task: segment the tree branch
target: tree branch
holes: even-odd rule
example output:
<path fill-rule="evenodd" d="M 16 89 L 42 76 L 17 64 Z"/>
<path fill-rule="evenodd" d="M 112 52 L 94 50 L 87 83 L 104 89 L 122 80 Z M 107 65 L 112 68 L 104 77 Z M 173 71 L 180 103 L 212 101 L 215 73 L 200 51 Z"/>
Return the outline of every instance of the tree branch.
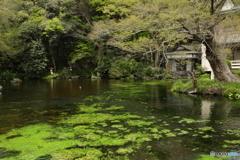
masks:
<path fill-rule="evenodd" d="M 213 14 L 214 13 L 215 13 L 216 10 L 223 5 L 226 1 L 227 0 L 221 0 L 219 3 L 214 6 Z M 213 1 L 214 0 L 212 0 L 212 1 Z"/>

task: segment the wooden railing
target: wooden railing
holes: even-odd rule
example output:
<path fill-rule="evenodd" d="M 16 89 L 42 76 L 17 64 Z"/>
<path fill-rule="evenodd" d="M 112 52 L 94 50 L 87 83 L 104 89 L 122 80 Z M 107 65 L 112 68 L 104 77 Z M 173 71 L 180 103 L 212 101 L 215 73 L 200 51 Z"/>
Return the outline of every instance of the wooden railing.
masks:
<path fill-rule="evenodd" d="M 239 69 L 240 69 L 240 60 L 233 60 L 231 61 L 232 69 L 236 70 Z"/>

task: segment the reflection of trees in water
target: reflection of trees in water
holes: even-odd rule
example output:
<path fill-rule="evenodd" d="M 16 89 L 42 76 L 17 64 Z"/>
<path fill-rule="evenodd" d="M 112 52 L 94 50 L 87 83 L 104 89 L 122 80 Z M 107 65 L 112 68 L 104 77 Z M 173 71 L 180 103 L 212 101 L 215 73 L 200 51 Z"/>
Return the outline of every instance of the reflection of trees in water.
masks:
<path fill-rule="evenodd" d="M 149 90 L 150 94 L 149 105 L 152 107 L 160 109 L 164 107 L 164 103 L 168 102 L 167 101 L 167 90 L 166 86 L 161 86 L 163 85 L 158 86 L 150 85 L 149 88 L 150 92 Z"/>
<path fill-rule="evenodd" d="M 206 96 L 194 95 L 189 95 L 176 93 L 168 92 L 166 86 L 150 86 L 151 97 L 149 101 L 150 106 L 160 111 L 160 112 L 176 116 L 176 115 L 188 118 L 216 121 L 217 120 L 226 120 L 232 107 L 232 104 L 230 103 L 222 97 L 220 96 L 212 96 L 210 95 Z"/>
<path fill-rule="evenodd" d="M 232 104 L 223 99 L 222 100 L 218 101 L 220 100 L 214 102 L 214 104 L 212 108 L 211 120 L 227 120 L 228 118 L 229 113 L 232 107 Z"/>

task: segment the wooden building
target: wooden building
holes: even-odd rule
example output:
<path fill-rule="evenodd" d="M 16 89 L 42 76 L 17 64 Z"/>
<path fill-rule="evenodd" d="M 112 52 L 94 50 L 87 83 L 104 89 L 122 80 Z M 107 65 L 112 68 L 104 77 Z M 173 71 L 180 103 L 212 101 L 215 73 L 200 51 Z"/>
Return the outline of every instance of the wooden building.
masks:
<path fill-rule="evenodd" d="M 169 62 L 168 64 L 168 68 L 172 71 L 173 74 L 173 78 L 178 78 L 187 79 L 191 78 L 189 74 L 188 75 L 188 71 L 193 71 L 196 65 L 196 63 L 200 64 L 201 62 L 201 49 L 199 45 L 195 46 L 191 45 L 181 45 L 175 50 L 171 52 L 166 53 L 167 58 Z"/>

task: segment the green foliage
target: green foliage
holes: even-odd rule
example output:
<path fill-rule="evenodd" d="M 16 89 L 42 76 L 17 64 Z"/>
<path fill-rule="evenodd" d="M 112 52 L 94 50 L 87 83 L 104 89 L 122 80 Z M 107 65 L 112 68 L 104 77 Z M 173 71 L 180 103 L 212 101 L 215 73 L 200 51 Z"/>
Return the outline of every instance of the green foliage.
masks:
<path fill-rule="evenodd" d="M 111 57 L 109 56 L 105 56 L 101 57 L 98 61 L 98 62 L 97 66 L 94 71 L 94 72 L 99 73 L 101 77 L 109 74 L 108 73 L 108 72 L 111 66 Z"/>
<path fill-rule="evenodd" d="M 115 61 L 111 64 L 111 68 L 109 70 L 109 77 L 112 78 L 134 78 L 134 77 L 138 71 L 139 67 L 139 65 L 134 59 L 130 59 L 122 58 L 120 59 Z"/>
<path fill-rule="evenodd" d="M 180 79 L 176 81 L 173 85 L 171 89 L 171 91 L 180 92 L 186 92 L 191 91 L 195 88 L 194 87 L 191 80 L 182 80 Z"/>
<path fill-rule="evenodd" d="M 11 79 L 16 78 L 16 74 L 9 70 L 4 71 L 1 75 L 1 79 L 6 80 L 13 80 Z"/>
<path fill-rule="evenodd" d="M 197 89 L 197 93 L 204 94 L 213 94 L 222 95 L 230 99 L 236 99 L 234 100 L 240 99 L 240 89 L 238 88 L 239 84 L 237 83 L 218 83 L 213 80 L 209 79 L 209 75 L 207 74 L 203 74 L 205 75 L 202 75 L 197 79 L 198 83 Z M 191 80 L 177 80 L 173 85 L 171 89 L 172 91 L 179 92 L 185 92 L 190 91 L 193 89 L 193 85 Z"/>
<path fill-rule="evenodd" d="M 52 34 L 55 34 L 59 32 L 59 33 L 63 33 L 65 32 L 63 26 L 62 22 L 56 17 L 55 18 L 47 20 L 47 21 L 42 24 L 46 27 L 44 27 L 44 30 L 43 35 L 44 33 L 47 37 L 48 36 Z"/>
<path fill-rule="evenodd" d="M 239 77 L 240 77 L 240 70 L 237 70 L 235 71 L 232 72 Z"/>
<path fill-rule="evenodd" d="M 89 41 L 86 42 L 82 41 L 77 41 L 76 44 L 74 51 L 70 54 L 71 59 L 71 63 L 75 63 L 78 60 L 80 60 L 87 57 L 92 57 L 90 58 L 94 59 L 95 53 L 94 47 L 92 43 Z"/>
<path fill-rule="evenodd" d="M 230 70 L 232 69 L 231 61 L 230 60 L 226 60 L 226 62 Z"/>
<path fill-rule="evenodd" d="M 44 72 L 46 72 L 46 69 L 48 60 L 46 56 L 44 47 L 41 41 L 33 41 L 32 44 L 32 46 L 30 50 L 25 58 L 25 62 L 24 63 L 23 68 L 27 75 L 31 78 L 41 78 L 39 77 L 43 76 Z"/>
<path fill-rule="evenodd" d="M 233 83 L 229 84 L 224 84 L 225 91 L 224 89 L 223 94 L 223 96 L 227 97 L 231 99 L 239 100 L 240 98 L 240 89 L 238 88 L 239 84 L 237 83 Z"/>
<path fill-rule="evenodd" d="M 157 73 L 156 72 L 152 67 L 147 67 L 142 69 L 144 70 L 142 71 L 143 73 L 142 72 L 143 76 L 148 77 L 155 77 L 153 76 Z"/>
<path fill-rule="evenodd" d="M 211 155 L 200 155 L 200 158 L 196 159 L 199 160 L 220 160 L 218 158 L 210 156 Z"/>
<path fill-rule="evenodd" d="M 197 75 L 200 75 L 204 73 L 204 68 L 200 65 L 202 64 L 196 64 L 196 69 L 195 70 Z"/>

